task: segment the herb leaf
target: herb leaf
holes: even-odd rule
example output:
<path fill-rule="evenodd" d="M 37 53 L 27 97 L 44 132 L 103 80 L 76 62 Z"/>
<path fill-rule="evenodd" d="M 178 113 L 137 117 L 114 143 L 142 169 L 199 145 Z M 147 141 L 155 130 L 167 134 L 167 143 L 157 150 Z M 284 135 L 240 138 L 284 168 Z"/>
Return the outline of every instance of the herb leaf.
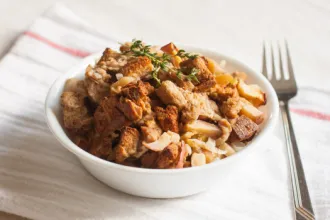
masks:
<path fill-rule="evenodd" d="M 195 82 L 199 83 L 199 81 L 197 77 L 196 78 L 196 74 L 200 73 L 199 72 L 199 69 L 195 68 L 194 67 L 191 71 L 191 72 L 188 76 L 187 74 L 187 79 L 191 81 L 197 81 Z"/>
<path fill-rule="evenodd" d="M 154 69 L 151 74 L 153 79 L 157 82 L 157 85 L 160 85 L 161 83 L 160 79 L 158 77 L 158 73 L 160 69 L 160 67 L 158 67 Z"/>
<path fill-rule="evenodd" d="M 181 51 L 180 49 L 176 55 L 182 58 L 194 59 L 199 56 L 196 54 L 188 53 L 184 50 L 181 49 Z"/>
<path fill-rule="evenodd" d="M 182 74 L 183 74 L 181 70 L 177 70 L 176 75 L 181 81 L 182 78 Z"/>
<path fill-rule="evenodd" d="M 158 56 L 157 53 L 154 53 L 150 52 L 151 45 L 143 45 L 142 41 L 140 40 L 132 39 L 132 44 L 129 51 L 127 51 L 127 53 L 131 52 L 134 56 L 144 56 L 148 57 L 151 61 L 154 67 L 154 69 L 151 73 L 153 79 L 159 84 L 160 84 L 160 80 L 158 77 L 158 73 L 160 69 L 166 71 L 168 71 L 169 67 L 168 66 L 170 62 L 171 58 L 171 56 L 165 53 L 162 54 L 162 56 Z"/>

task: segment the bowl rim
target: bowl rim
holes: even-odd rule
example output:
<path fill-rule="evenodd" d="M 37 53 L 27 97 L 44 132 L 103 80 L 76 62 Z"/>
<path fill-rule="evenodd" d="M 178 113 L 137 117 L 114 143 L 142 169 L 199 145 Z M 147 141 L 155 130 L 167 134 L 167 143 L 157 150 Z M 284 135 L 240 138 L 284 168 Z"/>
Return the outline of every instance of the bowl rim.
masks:
<path fill-rule="evenodd" d="M 262 140 L 266 136 L 272 131 L 274 130 L 279 114 L 279 105 L 277 96 L 275 91 L 270 83 L 262 74 L 255 71 L 243 62 L 224 54 L 218 52 L 212 49 L 208 49 L 189 45 L 179 44 L 180 48 L 183 48 L 188 51 L 194 51 L 201 54 L 206 53 L 214 54 L 215 56 L 219 56 L 228 62 L 242 67 L 247 70 L 248 74 L 252 74 L 255 78 L 259 78 L 267 92 L 267 103 L 272 102 L 269 113 L 270 115 L 267 121 L 265 122 L 264 127 L 253 139 L 247 146 L 247 148 L 224 159 L 215 161 L 211 163 L 200 166 L 177 169 L 152 169 L 127 166 L 104 160 L 93 155 L 85 151 L 72 142 L 69 136 L 60 134 L 59 127 L 63 129 L 53 112 L 51 106 L 54 101 L 53 96 L 63 91 L 57 91 L 57 88 L 61 85 L 61 81 L 68 79 L 72 75 L 73 71 L 83 68 L 93 60 L 95 60 L 101 56 L 102 52 L 91 54 L 83 59 L 64 74 L 57 78 L 50 88 L 46 97 L 45 106 L 45 114 L 47 125 L 55 137 L 64 147 L 77 156 L 80 160 L 82 159 L 87 160 L 97 165 L 110 168 L 119 169 L 122 171 L 131 172 L 137 172 L 155 174 L 164 174 L 168 173 L 175 174 L 180 174 L 188 172 L 195 172 L 206 169 L 211 169 L 216 166 L 236 160 L 249 154 Z"/>

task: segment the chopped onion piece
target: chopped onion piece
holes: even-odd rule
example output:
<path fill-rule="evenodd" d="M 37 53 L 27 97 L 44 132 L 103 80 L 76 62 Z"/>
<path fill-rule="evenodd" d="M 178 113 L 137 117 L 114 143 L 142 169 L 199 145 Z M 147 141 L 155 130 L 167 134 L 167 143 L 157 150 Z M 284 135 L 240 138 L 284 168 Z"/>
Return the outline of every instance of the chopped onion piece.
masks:
<path fill-rule="evenodd" d="M 117 73 L 116 76 L 117 80 L 120 80 L 123 76 L 123 74 L 119 73 Z"/>
<path fill-rule="evenodd" d="M 216 148 L 215 141 L 214 139 L 209 138 L 208 142 L 206 143 L 200 140 L 196 139 L 189 139 L 188 142 L 192 148 L 199 149 L 199 148 L 202 149 L 206 150 L 218 155 L 226 154 L 226 151 Z"/>
<path fill-rule="evenodd" d="M 189 146 L 191 145 L 185 144 L 186 150 L 188 155 L 191 155 L 192 153 L 192 148 Z"/>
<path fill-rule="evenodd" d="M 171 143 L 179 143 L 180 139 L 180 138 L 179 134 L 169 131 L 168 132 L 164 132 L 159 138 L 159 139 L 153 142 L 149 143 L 143 142 L 143 145 L 149 149 L 155 151 L 161 151 L 165 148 Z"/>
<path fill-rule="evenodd" d="M 118 94 L 119 93 L 121 92 L 121 88 L 129 84 L 130 83 L 134 82 L 139 79 L 136 79 L 138 78 L 126 76 L 121 78 L 116 82 L 111 85 L 111 91 Z"/>

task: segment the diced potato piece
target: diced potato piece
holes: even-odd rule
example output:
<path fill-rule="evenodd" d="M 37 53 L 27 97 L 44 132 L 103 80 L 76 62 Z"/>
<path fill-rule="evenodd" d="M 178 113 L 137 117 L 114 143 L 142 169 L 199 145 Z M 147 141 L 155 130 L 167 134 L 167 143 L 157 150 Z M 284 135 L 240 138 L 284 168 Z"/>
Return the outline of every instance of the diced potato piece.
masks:
<path fill-rule="evenodd" d="M 210 71 L 214 74 L 217 75 L 221 75 L 225 73 L 225 69 L 224 71 L 223 67 L 225 65 L 225 61 L 222 62 L 222 65 L 217 63 L 217 62 L 212 59 L 208 58 L 206 58 L 207 60 L 207 66 Z"/>
<path fill-rule="evenodd" d="M 163 46 L 162 48 L 161 46 L 161 50 L 166 53 L 172 55 L 176 55 L 178 51 L 178 49 L 172 42 L 168 44 Z"/>
<path fill-rule="evenodd" d="M 182 61 L 181 57 L 177 56 L 173 56 L 171 59 L 171 61 L 174 67 L 179 68 L 180 68 L 180 64 Z"/>
<path fill-rule="evenodd" d="M 258 107 L 258 106 L 266 104 L 266 96 L 264 92 L 262 92 L 261 88 L 257 85 L 249 85 L 245 84 L 243 80 L 239 80 L 237 87 L 239 94 L 243 97 L 250 101 L 254 106 Z"/>
<path fill-rule="evenodd" d="M 218 84 L 222 86 L 225 86 L 229 84 L 230 83 L 234 82 L 234 79 L 232 75 L 228 74 L 220 74 L 222 75 L 217 75 L 215 78 L 215 79 L 217 83 Z"/>
<path fill-rule="evenodd" d="M 193 153 L 191 159 L 191 165 L 192 167 L 196 166 L 200 166 L 206 164 L 206 158 L 204 154 L 202 153 Z"/>
<path fill-rule="evenodd" d="M 242 98 L 243 107 L 242 108 L 240 112 L 240 114 L 244 115 L 249 118 L 257 124 L 261 124 L 263 121 L 265 116 L 264 113 L 255 107 L 246 100 Z"/>
<path fill-rule="evenodd" d="M 221 131 L 219 127 L 213 124 L 204 121 L 198 120 L 196 120 L 186 125 L 187 130 L 190 131 L 206 135 L 210 137 L 218 137 L 221 135 Z"/>
<path fill-rule="evenodd" d="M 226 143 L 223 144 L 218 147 L 222 150 L 226 151 L 225 155 L 228 156 L 230 156 L 236 153 L 234 149 L 229 145 Z"/>

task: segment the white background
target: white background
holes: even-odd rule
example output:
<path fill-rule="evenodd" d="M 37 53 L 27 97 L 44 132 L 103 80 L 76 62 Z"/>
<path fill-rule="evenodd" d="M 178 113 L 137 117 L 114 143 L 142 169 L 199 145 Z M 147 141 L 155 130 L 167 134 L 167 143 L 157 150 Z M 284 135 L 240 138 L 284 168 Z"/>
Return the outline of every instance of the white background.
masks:
<path fill-rule="evenodd" d="M 312 85 L 318 88 L 329 90 L 330 74 L 330 0 L 252 0 L 248 1 L 242 0 L 202 0 L 198 1 L 178 0 L 169 0 L 165 1 L 147 0 L 132 1 L 124 0 L 106 0 L 102 1 L 92 0 L 69 0 L 63 2 L 73 11 L 105 34 L 112 35 L 119 39 L 128 40 L 134 37 L 153 42 L 166 43 L 170 40 L 176 42 L 182 42 L 212 48 L 231 55 L 243 61 L 256 69 L 260 69 L 261 53 L 261 48 L 263 40 L 275 42 L 286 38 L 289 42 L 299 86 L 305 87 Z M 0 0 L 0 58 L 7 51 L 15 40 L 33 21 L 39 15 L 56 2 L 55 0 Z M 330 199 L 328 198 L 323 201 L 318 201 L 320 211 L 330 209 Z M 320 188 L 325 187 L 326 181 L 330 179 L 329 174 L 316 182 L 306 175 L 310 182 L 320 184 Z M 10 217 L 0 213 L 0 218 L 7 219 Z M 307 141 L 302 137 L 298 137 L 298 142 Z M 302 152 L 303 158 L 309 156 Z"/>

